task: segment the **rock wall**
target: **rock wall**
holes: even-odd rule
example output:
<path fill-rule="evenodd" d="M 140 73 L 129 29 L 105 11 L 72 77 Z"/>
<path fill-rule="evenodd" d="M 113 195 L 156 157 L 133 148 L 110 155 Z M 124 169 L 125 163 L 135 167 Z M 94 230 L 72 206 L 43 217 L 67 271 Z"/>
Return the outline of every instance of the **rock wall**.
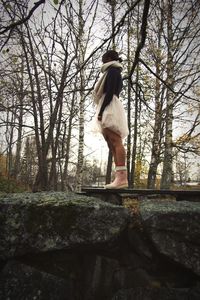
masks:
<path fill-rule="evenodd" d="M 81 195 L 61 193 L 25 193 L 0 196 L 0 300 L 28 300 L 32 299 L 51 300 L 174 300 L 200 300 L 200 202 L 177 202 L 173 200 L 153 200 L 141 201 L 125 199 L 122 206 L 110 204 L 93 197 L 88 197 Z"/>

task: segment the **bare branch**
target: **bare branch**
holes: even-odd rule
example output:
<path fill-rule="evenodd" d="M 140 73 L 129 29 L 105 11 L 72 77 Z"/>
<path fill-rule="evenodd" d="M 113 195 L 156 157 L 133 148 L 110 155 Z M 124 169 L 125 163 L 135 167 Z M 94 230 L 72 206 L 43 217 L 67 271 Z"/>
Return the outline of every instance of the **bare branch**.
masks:
<path fill-rule="evenodd" d="M 130 7 L 125 13 L 121 19 L 114 27 L 113 33 L 107 38 L 103 40 L 103 42 L 95 49 L 92 52 L 89 56 L 80 67 L 66 83 L 67 84 L 79 73 L 93 56 L 95 53 L 102 49 L 103 46 L 115 36 L 119 33 L 119 31 L 124 24 L 126 18 L 133 10 L 141 0 L 136 0 L 134 4 L 130 6 Z M 146 0 L 146 2 L 151 2 L 148 0 Z"/>
<path fill-rule="evenodd" d="M 176 95 L 184 96 L 185 97 L 191 100 L 195 101 L 199 103 L 200 101 L 200 100 L 190 97 L 181 92 L 177 92 L 172 89 L 166 82 L 165 80 L 164 80 L 155 73 L 141 58 L 139 58 L 139 62 L 141 62 L 145 67 L 150 72 L 157 78 L 172 92 Z"/>
<path fill-rule="evenodd" d="M 30 19 L 34 12 L 41 4 L 45 3 L 45 0 L 39 0 L 39 1 L 34 3 L 34 5 L 26 17 L 24 17 L 16 22 L 13 23 L 6 27 L 2 30 L 0 31 L 0 35 L 4 34 L 5 33 L 10 30 L 11 31 L 16 27 L 22 24 L 23 24 Z"/>
<path fill-rule="evenodd" d="M 135 55 L 134 61 L 130 72 L 129 77 L 131 80 L 131 77 L 135 69 L 135 68 L 139 61 L 140 53 L 145 44 L 146 36 L 147 23 L 149 8 L 150 4 L 150 0 L 145 0 L 143 12 L 142 22 L 141 29 L 141 39 L 138 45 L 136 50 Z"/>

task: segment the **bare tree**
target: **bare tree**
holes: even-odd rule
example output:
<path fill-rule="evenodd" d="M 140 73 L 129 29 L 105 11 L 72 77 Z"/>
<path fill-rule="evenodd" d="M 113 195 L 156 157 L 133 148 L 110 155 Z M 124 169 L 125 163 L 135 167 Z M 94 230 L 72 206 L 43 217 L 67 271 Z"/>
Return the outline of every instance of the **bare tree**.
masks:
<path fill-rule="evenodd" d="M 149 41 L 152 45 L 152 53 L 153 53 L 152 57 L 155 62 L 155 66 L 157 78 L 156 76 L 155 81 L 155 110 L 153 130 L 151 157 L 148 175 L 147 183 L 147 187 L 152 189 L 155 188 L 156 184 L 157 169 L 159 164 L 161 161 L 162 139 L 163 135 L 163 112 L 164 92 L 163 88 L 159 79 L 163 77 L 162 55 L 163 55 L 162 44 L 162 36 L 164 17 L 161 9 L 160 12 L 158 10 L 159 20 L 159 26 L 157 26 L 157 38 L 155 44 L 153 39 Z"/>
<path fill-rule="evenodd" d="M 29 20 L 34 13 L 38 8 L 41 5 L 45 3 L 45 0 L 39 0 L 36 2 L 34 4 L 27 14 L 26 15 L 22 14 L 18 14 L 20 7 L 25 8 L 27 12 L 28 3 L 29 5 L 29 0 L 23 1 L 22 0 L 18 1 L 17 2 L 12 0 L 8 2 L 2 0 L 0 6 L 1 4 L 0 9 L 2 13 L 2 16 L 0 24 L 0 35 L 1 37 L 0 50 L 2 50 L 8 42 L 14 33 L 15 29 Z M 8 18 L 9 20 L 9 25 L 8 22 Z"/>
<path fill-rule="evenodd" d="M 23 137 L 35 135 L 36 155 L 33 175 L 37 173 L 34 190 L 55 189 L 65 189 L 72 185 L 72 176 L 76 175 L 76 188 L 80 189 L 84 172 L 88 168 L 84 156 L 86 123 L 89 118 L 87 110 L 91 102 L 90 93 L 95 83 L 97 70 L 95 64 L 104 50 L 110 47 L 123 50 L 123 54 L 128 58 L 126 75 L 124 79 L 123 101 L 127 104 L 130 135 L 127 139 L 129 180 L 130 184 L 138 184 L 147 158 L 147 150 L 151 151 L 151 156 L 148 180 L 148 187 L 154 189 L 159 167 L 163 162 L 162 188 L 169 188 L 173 175 L 174 149 L 196 154 L 198 145 L 199 107 L 197 88 L 199 77 L 198 58 L 200 51 L 198 40 L 199 33 L 197 1 L 185 0 L 181 4 L 175 1 L 151 1 L 129 0 L 123 1 L 123 6 L 117 0 L 109 1 L 103 8 L 101 17 L 97 9 L 102 3 L 98 1 L 60 1 L 57 6 L 52 6 L 52 2 L 45 3 L 44 8 L 41 1 L 36 2 L 38 14 L 36 23 L 33 10 L 32 16 L 26 1 L 11 1 L 10 6 L 3 0 L 3 18 L 2 47 L 6 42 L 7 48 L 1 53 L 4 59 L 0 73 L 1 79 L 0 84 L 2 93 L 0 99 L 1 125 L 6 131 L 6 135 L 1 137 L 7 151 L 7 167 L 9 175 L 18 178 L 22 177 L 21 165 L 25 147 L 30 148 Z M 193 114 L 188 119 L 188 126 L 176 139 L 172 139 L 172 129 L 176 122 L 186 123 L 186 112 L 191 111 L 191 106 Z M 106 30 L 97 33 L 95 29 L 96 19 Z M 50 13 L 45 16 L 45 8 Z M 14 64 L 14 58 L 19 61 Z"/>

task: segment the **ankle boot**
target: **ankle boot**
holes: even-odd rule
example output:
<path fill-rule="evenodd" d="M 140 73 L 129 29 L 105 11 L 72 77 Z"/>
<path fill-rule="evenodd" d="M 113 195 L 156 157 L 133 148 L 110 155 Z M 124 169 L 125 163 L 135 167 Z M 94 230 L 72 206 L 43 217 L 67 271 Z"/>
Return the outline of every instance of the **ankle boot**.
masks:
<path fill-rule="evenodd" d="M 105 189 L 119 189 L 128 187 L 127 174 L 127 170 L 125 166 L 118 166 L 117 168 L 116 166 L 115 180 L 110 184 L 105 185 Z"/>

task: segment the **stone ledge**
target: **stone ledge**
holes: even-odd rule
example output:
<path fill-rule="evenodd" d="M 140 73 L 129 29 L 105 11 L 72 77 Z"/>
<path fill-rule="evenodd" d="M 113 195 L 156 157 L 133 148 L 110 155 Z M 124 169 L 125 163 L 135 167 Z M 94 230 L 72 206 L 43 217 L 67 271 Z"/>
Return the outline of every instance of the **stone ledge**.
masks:
<path fill-rule="evenodd" d="M 199 222 L 200 212 L 200 203 L 192 202 L 178 202 L 166 199 L 160 200 L 142 200 L 123 198 L 123 204 L 126 208 L 104 202 L 93 197 L 80 195 L 51 192 L 53 193 L 17 194 L 5 195 L 0 197 L 0 249 L 1 253 L 0 266 L 0 298 L 14 300 L 26 299 L 31 300 L 35 297 L 43 300 L 57 297 L 64 300 L 103 300 L 128 300 L 132 299 L 163 300 L 186 299 L 195 300 L 200 299 L 200 226 Z M 56 282 L 58 282 L 60 290 L 58 294 Z"/>
<path fill-rule="evenodd" d="M 32 253 L 56 250 L 61 249 L 67 249 L 73 246 L 90 245 L 95 245 L 111 241 L 117 238 L 127 225 L 129 218 L 128 210 L 120 206 L 112 205 L 99 200 L 93 197 L 89 197 L 81 195 L 61 193 L 35 193 L 11 194 L 0 198 L 0 222 L 1 226 L 0 237 L 0 260 L 23 255 L 28 253 Z"/>

